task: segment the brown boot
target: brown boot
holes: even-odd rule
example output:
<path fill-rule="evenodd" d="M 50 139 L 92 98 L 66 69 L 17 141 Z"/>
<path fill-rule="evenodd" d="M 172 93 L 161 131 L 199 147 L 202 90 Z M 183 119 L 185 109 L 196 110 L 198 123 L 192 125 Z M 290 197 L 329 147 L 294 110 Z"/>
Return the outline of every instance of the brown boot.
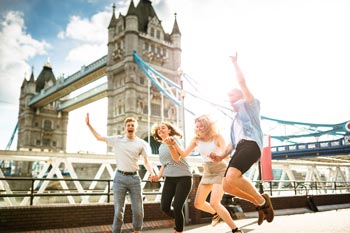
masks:
<path fill-rule="evenodd" d="M 258 225 L 261 225 L 262 223 L 265 219 L 265 215 L 263 210 L 261 209 L 264 207 L 258 207 L 260 206 L 256 207 L 256 209 L 258 212 Z"/>
<path fill-rule="evenodd" d="M 265 193 L 261 195 L 264 197 L 264 198 L 266 202 L 265 203 L 263 207 L 262 206 L 263 213 L 264 211 L 265 218 L 267 221 L 268 222 L 272 222 L 274 218 L 274 211 L 270 198 L 268 194 Z"/>

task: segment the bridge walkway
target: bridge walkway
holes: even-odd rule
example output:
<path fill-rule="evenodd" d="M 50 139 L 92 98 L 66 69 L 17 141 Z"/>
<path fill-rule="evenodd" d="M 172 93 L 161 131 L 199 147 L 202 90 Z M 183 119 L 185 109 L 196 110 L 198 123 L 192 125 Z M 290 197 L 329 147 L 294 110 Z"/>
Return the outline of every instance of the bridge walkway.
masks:
<path fill-rule="evenodd" d="M 261 233 L 265 232 L 274 233 L 311 233 L 315 232 L 320 233 L 332 232 L 341 233 L 350 233 L 350 205 L 331 205 L 329 206 L 325 206 L 319 209 L 319 212 L 313 212 L 304 208 L 289 210 L 279 210 L 275 211 L 276 216 L 272 223 L 264 222 L 261 226 L 257 225 L 257 218 L 256 213 L 246 213 L 246 218 L 235 220 L 236 224 L 247 233 Z M 111 225 L 104 225 L 102 226 L 96 226 L 76 228 L 54 229 L 39 231 L 30 231 L 29 233 L 111 233 Z M 225 223 L 221 222 L 213 228 L 209 223 L 184 226 L 185 228 L 184 233 L 218 233 L 216 232 L 231 233 L 229 228 Z M 172 220 L 166 221 L 158 221 L 146 222 L 142 232 L 153 233 L 173 233 L 172 224 Z M 132 224 L 131 223 L 123 225 L 124 233 L 131 233 Z"/>

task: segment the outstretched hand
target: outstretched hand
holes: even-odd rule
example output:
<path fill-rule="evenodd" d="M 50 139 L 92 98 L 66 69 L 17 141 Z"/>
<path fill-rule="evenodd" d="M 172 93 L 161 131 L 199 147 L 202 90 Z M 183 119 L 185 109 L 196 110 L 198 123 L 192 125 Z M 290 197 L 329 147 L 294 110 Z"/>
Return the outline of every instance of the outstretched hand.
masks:
<path fill-rule="evenodd" d="M 230 56 L 231 60 L 233 64 L 236 64 L 237 62 L 238 55 L 236 51 L 236 54 L 234 56 Z"/>
<path fill-rule="evenodd" d="M 90 126 L 88 125 L 90 125 L 89 118 L 89 113 L 87 113 L 85 119 L 86 125 Z"/>

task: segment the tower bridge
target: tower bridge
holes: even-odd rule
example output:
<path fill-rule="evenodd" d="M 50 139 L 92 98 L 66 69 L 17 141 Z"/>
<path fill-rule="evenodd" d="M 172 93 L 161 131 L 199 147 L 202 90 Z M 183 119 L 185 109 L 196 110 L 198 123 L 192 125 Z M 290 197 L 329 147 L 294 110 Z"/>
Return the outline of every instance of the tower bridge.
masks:
<path fill-rule="evenodd" d="M 50 65 L 45 65 L 36 80 L 33 73 L 29 80 L 24 80 L 21 89 L 19 108 L 17 150 L 0 151 L 0 190 L 10 196 L 2 198 L 6 206 L 28 205 L 30 198 L 27 194 L 36 190 L 38 195 L 33 198 L 34 205 L 45 201 L 44 195 L 52 191 L 49 179 L 60 178 L 55 184 L 59 186 L 58 191 L 66 194 L 65 201 L 70 204 L 102 203 L 106 203 L 106 196 L 100 197 L 96 200 L 88 196 L 73 198 L 76 193 L 88 194 L 97 189 L 108 192 L 109 182 L 100 185 L 97 180 L 87 184 L 82 178 L 111 180 L 114 176 L 115 164 L 114 156 L 110 155 L 111 148 L 107 148 L 107 154 L 84 154 L 66 153 L 67 126 L 69 119 L 69 112 L 102 98 L 108 98 L 107 135 L 123 133 L 123 121 L 126 116 L 133 116 L 139 120 L 139 136 L 150 142 L 154 153 L 150 159 L 153 168 L 157 171 L 159 164 L 157 153 L 157 144 L 149 136 L 149 124 L 164 120 L 175 122 L 184 129 L 184 111 L 190 111 L 184 104 L 184 93 L 189 93 L 200 101 L 208 101 L 199 93 L 193 93 L 183 88 L 182 83 L 188 76 L 177 71 L 181 65 L 181 32 L 175 16 L 173 27 L 171 33 L 166 33 L 150 1 L 141 0 L 136 7 L 131 0 L 127 14 L 116 17 L 115 7 L 107 30 L 108 35 L 107 54 L 69 76 L 56 79 Z M 314 194 L 341 193 L 349 193 L 350 171 L 350 121 L 332 125 L 295 122 L 262 117 L 262 124 L 272 122 L 286 128 L 296 125 L 304 128 L 304 133 L 276 134 L 267 126 L 264 133 L 274 139 L 284 142 L 278 145 L 271 145 L 272 168 L 279 171 L 273 179 L 265 182 L 266 187 L 270 187 L 274 195 L 281 195 L 292 182 L 316 183 L 321 189 L 312 189 Z M 33 181 L 32 185 L 21 193 L 23 198 L 13 198 L 15 182 L 7 181 L 12 175 L 42 179 Z M 147 172 L 143 171 L 142 176 L 146 201 L 160 201 L 161 184 L 156 193 L 147 196 Z M 107 77 L 107 81 L 77 96 L 71 97 L 71 93 L 103 77 Z M 201 175 L 201 159 L 197 156 L 189 156 L 194 174 Z M 255 164 L 247 175 L 252 182 L 260 183 L 259 165 Z M 323 135 L 332 135 L 333 139 L 323 140 L 297 141 L 301 138 L 318 138 Z M 231 115 L 231 110 L 214 103 L 209 103 L 227 115 Z M 69 178 L 76 179 L 69 182 L 65 180 L 65 174 L 69 174 Z M 17 126 L 8 144 L 11 145 L 13 138 L 17 132 Z M 277 186 L 273 186 L 272 182 L 278 182 Z"/>
<path fill-rule="evenodd" d="M 90 64 L 87 66 L 82 66 L 81 70 L 74 73 L 66 78 L 61 78 L 57 80 L 55 84 L 45 89 L 43 89 L 37 94 L 32 97 L 29 101 L 28 106 L 32 108 L 37 108 L 44 107 L 53 102 L 68 95 L 72 92 L 106 75 L 107 56 L 103 56 L 103 57 Z M 106 97 L 106 90 L 98 92 L 98 98 L 92 98 L 91 96 L 87 96 L 82 100 L 86 101 L 90 99 L 90 101 L 83 103 L 86 104 L 95 101 L 101 98 Z M 62 111 L 66 109 L 61 107 L 57 109 L 57 111 Z M 72 110 L 79 106 L 69 109 Z"/>
<path fill-rule="evenodd" d="M 7 161 L 15 161 L 17 168 L 21 166 L 22 172 L 27 169 L 23 174 L 31 175 L 33 162 L 39 162 L 32 158 L 42 158 L 33 154 L 41 152 L 46 153 L 58 153 L 60 159 L 63 155 L 70 161 L 80 158 L 79 154 L 66 154 L 67 125 L 69 118 L 69 112 L 94 101 L 107 97 L 108 101 L 107 134 L 120 134 L 123 130 L 123 121 L 126 116 L 133 116 L 137 118 L 141 127 L 140 137 L 150 141 L 153 151 L 156 155 L 158 144 L 149 137 L 149 126 L 151 122 L 158 122 L 162 120 L 177 122 L 180 127 L 184 127 L 184 112 L 189 111 L 183 104 L 184 93 L 189 93 L 201 100 L 206 100 L 198 93 L 191 93 L 181 86 L 182 81 L 189 78 L 185 73 L 179 73 L 178 69 L 181 65 L 181 33 L 175 17 L 172 33 L 165 33 L 158 17 L 149 1 L 140 1 L 135 8 L 132 0 L 127 13 L 116 18 L 114 9 L 108 29 L 108 39 L 107 54 L 65 78 L 55 78 L 49 65 L 45 66 L 35 81 L 33 72 L 29 80 L 24 80 L 21 89 L 18 123 L 18 133 L 17 152 L 11 152 L 12 157 L 6 152 L 0 155 L 2 169 Z M 275 119 L 262 116 L 262 122 L 270 121 L 280 125 L 304 127 L 306 133 L 279 135 L 275 135 L 269 130 L 264 133 L 272 138 L 287 142 L 289 144 L 271 145 L 271 160 L 276 164 L 279 159 L 287 162 L 297 159 L 303 161 L 307 164 L 311 161 L 320 163 L 343 164 L 347 168 L 350 161 L 350 122 L 343 122 L 335 125 L 294 122 Z M 75 97 L 70 97 L 70 93 L 79 89 L 99 79 L 107 75 L 107 81 Z M 319 137 L 326 134 L 336 136 L 336 139 L 319 141 L 293 142 L 294 139 L 302 138 Z M 231 110 L 214 103 L 218 110 L 230 115 Z M 58 166 L 63 160 L 56 165 L 48 160 L 44 160 L 46 171 L 51 166 Z M 345 169 L 344 174 L 344 181 L 349 182 L 349 171 Z M 70 173 L 74 175 L 74 168 L 67 162 L 67 167 L 71 169 Z"/>

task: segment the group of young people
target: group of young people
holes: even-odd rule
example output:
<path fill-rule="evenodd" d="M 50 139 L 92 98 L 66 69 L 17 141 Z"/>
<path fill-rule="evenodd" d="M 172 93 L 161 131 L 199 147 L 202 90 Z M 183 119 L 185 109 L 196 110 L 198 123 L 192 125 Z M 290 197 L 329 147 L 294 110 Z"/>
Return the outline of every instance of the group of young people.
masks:
<path fill-rule="evenodd" d="M 161 165 L 158 175 L 154 173 L 147 158 L 150 153 L 149 144 L 136 136 L 137 122 L 135 118 L 125 118 L 125 135 L 102 137 L 90 124 L 89 113 L 86 117 L 86 123 L 97 140 L 103 141 L 114 148 L 117 161 L 117 166 L 113 184 L 114 200 L 114 219 L 112 227 L 113 233 L 120 233 L 122 227 L 126 194 L 130 195 L 134 232 L 139 233 L 142 229 L 144 213 L 142 199 L 141 180 L 137 173 L 139 157 L 143 158 L 145 167 L 149 173 L 151 182 L 158 182 L 163 176 L 164 184 L 161 199 L 161 210 L 175 220 L 174 233 L 182 233 L 184 226 L 184 217 L 183 208 L 192 187 L 192 173 L 186 157 L 196 148 L 203 159 L 203 174 L 197 190 L 194 203 L 195 208 L 213 215 L 212 226 L 216 225 L 221 219 L 235 232 L 244 232 L 237 227 L 226 208 L 221 203 L 224 192 L 248 201 L 255 205 L 258 212 L 258 225 L 262 224 L 263 221 L 272 222 L 274 217 L 274 212 L 270 197 L 266 193 L 260 194 L 250 181 L 246 179 L 243 175 L 250 167 L 260 159 L 263 143 L 263 136 L 260 123 L 260 102 L 252 94 L 248 88 L 243 74 L 237 62 L 237 54 L 230 57 L 236 71 L 237 80 L 240 88 L 235 88 L 228 93 L 230 103 L 234 113 L 230 136 L 230 142 L 226 144 L 223 136 L 219 133 L 215 123 L 207 114 L 195 118 L 195 135 L 186 148 L 182 147 L 180 141 L 182 134 L 174 125 L 168 122 L 162 122 L 152 128 L 152 137 L 161 143 L 159 150 L 159 158 Z M 210 193 L 210 202 L 205 201 Z"/>

